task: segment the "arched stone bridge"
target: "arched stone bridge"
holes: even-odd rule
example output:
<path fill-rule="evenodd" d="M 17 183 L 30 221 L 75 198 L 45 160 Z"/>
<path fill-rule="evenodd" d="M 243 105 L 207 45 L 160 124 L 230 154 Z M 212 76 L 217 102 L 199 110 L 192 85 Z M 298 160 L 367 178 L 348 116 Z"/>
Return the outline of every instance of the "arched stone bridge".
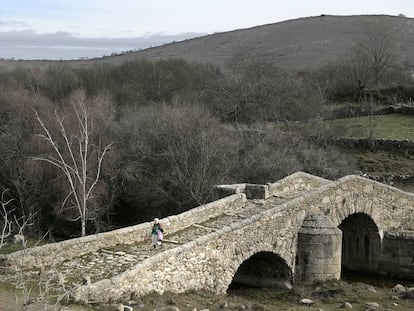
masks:
<path fill-rule="evenodd" d="M 162 250 L 152 250 L 149 243 L 150 222 L 114 231 L 39 247 L 3 256 L 2 263 L 12 269 L 24 268 L 28 276 L 40 267 L 53 268 L 58 277 L 56 283 L 67 291 L 77 300 L 88 302 L 102 302 L 126 300 L 152 292 L 202 290 L 223 293 L 236 282 L 263 285 L 285 282 L 309 282 L 340 278 L 342 270 L 348 269 L 408 278 L 414 276 L 414 195 L 380 183 L 357 176 L 347 176 L 336 181 L 331 181 L 300 172 L 272 184 L 262 185 L 239 184 L 216 186 L 216 194 L 224 198 L 181 214 L 160 220 L 166 229 L 166 242 Z M 11 274 L 0 275 L 0 282 L 12 281 Z M 72 287 L 72 283 L 81 283 L 81 278 L 86 279 L 86 284 Z"/>

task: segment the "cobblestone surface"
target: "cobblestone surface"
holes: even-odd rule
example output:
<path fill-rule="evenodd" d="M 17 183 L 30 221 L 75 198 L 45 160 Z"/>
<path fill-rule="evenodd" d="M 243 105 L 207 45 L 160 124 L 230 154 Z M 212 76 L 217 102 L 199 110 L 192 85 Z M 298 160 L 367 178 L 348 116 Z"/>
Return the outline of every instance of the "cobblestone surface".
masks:
<path fill-rule="evenodd" d="M 170 235 L 166 231 L 165 238 L 162 248 L 153 249 L 149 236 L 147 240 L 131 245 L 118 245 L 111 249 L 102 249 L 45 268 L 40 270 L 24 270 L 11 272 L 6 270 L 0 272 L 0 284 L 7 285 L 24 286 L 38 288 L 39 286 L 46 287 L 53 292 L 67 291 L 74 286 L 104 279 L 108 279 L 125 271 L 142 261 L 157 253 L 177 247 L 230 224 L 252 216 L 262 211 L 279 205 L 301 194 L 301 192 L 291 193 L 289 197 L 272 197 L 266 200 L 249 200 L 245 207 L 230 213 L 226 213 L 202 223 L 197 223 L 185 229 Z"/>

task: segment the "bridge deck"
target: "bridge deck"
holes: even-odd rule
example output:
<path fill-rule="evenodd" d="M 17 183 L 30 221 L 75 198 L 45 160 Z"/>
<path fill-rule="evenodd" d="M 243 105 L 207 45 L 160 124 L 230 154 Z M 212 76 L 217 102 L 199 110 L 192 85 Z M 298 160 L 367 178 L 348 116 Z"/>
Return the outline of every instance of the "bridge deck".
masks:
<path fill-rule="evenodd" d="M 150 237 L 146 240 L 139 243 L 131 244 L 117 245 L 110 249 L 102 249 L 56 264 L 51 267 L 45 267 L 45 276 L 39 277 L 39 270 L 25 270 L 11 273 L 7 271 L 0 272 L 0 284 L 30 284 L 36 288 L 40 282 L 47 282 L 47 285 L 52 292 L 61 292 L 63 289 L 67 291 L 75 284 L 81 284 L 85 281 L 85 277 L 89 277 L 92 283 L 104 279 L 108 279 L 121 273 L 131 268 L 147 258 L 160 252 L 174 248 L 194 240 L 206 234 L 233 223 L 252 216 L 264 210 L 272 208 L 305 193 L 299 192 L 292 193 L 287 197 L 272 197 L 266 200 L 249 200 L 244 208 L 232 211 L 232 213 L 225 213 L 202 223 L 196 223 L 182 230 L 169 235 L 167 231 L 166 233 L 163 248 L 154 250 L 151 245 Z"/>

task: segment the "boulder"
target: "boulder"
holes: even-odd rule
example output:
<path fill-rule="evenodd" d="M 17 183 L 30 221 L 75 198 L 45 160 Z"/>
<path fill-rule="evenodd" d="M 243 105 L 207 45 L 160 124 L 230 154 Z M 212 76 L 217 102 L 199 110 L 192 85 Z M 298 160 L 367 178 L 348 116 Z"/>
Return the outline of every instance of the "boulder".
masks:
<path fill-rule="evenodd" d="M 379 306 L 379 304 L 375 302 L 367 302 L 369 303 L 365 303 L 364 308 L 365 306 L 365 311 L 373 311 L 378 310 Z"/>
<path fill-rule="evenodd" d="M 379 306 L 379 304 L 375 302 L 369 302 L 367 303 L 363 306 L 368 307 L 373 307 L 378 308 Z"/>
<path fill-rule="evenodd" d="M 399 284 L 395 285 L 392 289 L 392 292 L 400 294 L 398 293 L 402 293 L 406 291 L 406 289 L 403 285 Z"/>
<path fill-rule="evenodd" d="M 22 244 L 25 240 L 25 239 L 24 235 L 18 234 L 14 235 L 13 234 L 12 241 L 15 245 L 16 244 L 21 242 Z"/>
<path fill-rule="evenodd" d="M 314 304 L 314 301 L 310 299 L 305 298 L 300 300 L 300 304 L 306 305 L 310 306 L 310 305 Z"/>
<path fill-rule="evenodd" d="M 119 305 L 118 303 L 118 308 L 115 310 L 120 311 L 134 311 L 134 309 L 132 307 L 123 305 L 121 302 Z"/>
<path fill-rule="evenodd" d="M 345 309 L 350 310 L 353 308 L 352 304 L 348 302 L 345 302 L 341 307 Z"/>

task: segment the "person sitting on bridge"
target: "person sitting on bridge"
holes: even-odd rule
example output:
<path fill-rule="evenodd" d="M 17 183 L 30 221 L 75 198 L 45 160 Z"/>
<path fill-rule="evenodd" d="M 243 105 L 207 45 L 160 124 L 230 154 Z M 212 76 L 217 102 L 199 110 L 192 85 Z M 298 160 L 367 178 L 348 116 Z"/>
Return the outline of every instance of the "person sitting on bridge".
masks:
<path fill-rule="evenodd" d="M 154 223 L 153 225 L 151 235 L 152 233 L 152 244 L 154 249 L 156 249 L 157 245 L 161 247 L 159 248 L 162 248 L 163 234 L 164 231 L 161 224 L 159 220 L 159 218 L 154 218 Z"/>

